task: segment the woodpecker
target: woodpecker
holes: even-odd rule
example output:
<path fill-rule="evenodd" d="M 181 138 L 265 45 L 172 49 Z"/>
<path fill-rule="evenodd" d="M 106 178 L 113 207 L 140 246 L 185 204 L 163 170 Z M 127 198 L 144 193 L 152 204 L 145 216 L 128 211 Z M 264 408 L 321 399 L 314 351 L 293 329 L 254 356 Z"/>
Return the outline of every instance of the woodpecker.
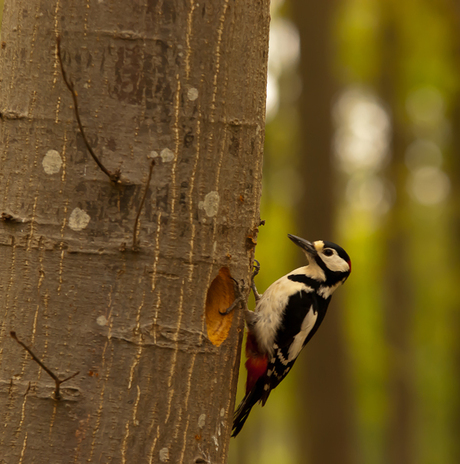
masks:
<path fill-rule="evenodd" d="M 259 401 L 264 406 L 272 390 L 283 380 L 292 367 L 301 351 L 316 332 L 324 318 L 333 293 L 348 277 L 351 271 L 351 260 L 343 248 L 331 242 L 319 240 L 312 243 L 302 238 L 288 234 L 289 238 L 305 252 L 309 264 L 294 270 L 276 281 L 260 296 L 252 285 L 256 300 L 256 307 L 254 311 L 245 310 L 246 323 L 248 328 L 246 347 L 247 360 L 245 364 L 247 371 L 246 394 L 235 412 L 234 416 L 232 436 L 237 436 L 246 421 L 253 406 Z"/>

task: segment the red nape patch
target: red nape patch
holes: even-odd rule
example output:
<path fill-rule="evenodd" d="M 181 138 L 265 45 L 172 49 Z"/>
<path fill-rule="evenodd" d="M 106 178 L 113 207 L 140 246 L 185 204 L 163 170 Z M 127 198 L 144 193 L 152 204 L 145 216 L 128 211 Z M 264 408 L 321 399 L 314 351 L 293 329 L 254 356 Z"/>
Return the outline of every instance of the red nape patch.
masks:
<path fill-rule="evenodd" d="M 349 269 L 351 273 L 352 266 L 351 261 L 348 261 Z"/>
<path fill-rule="evenodd" d="M 246 354 L 247 360 L 245 364 L 247 371 L 246 394 L 251 391 L 254 386 L 259 378 L 266 373 L 267 368 L 268 364 L 268 359 L 266 354 L 261 354 L 259 350 L 257 342 L 253 334 L 250 331 L 247 336 L 246 347 Z"/>

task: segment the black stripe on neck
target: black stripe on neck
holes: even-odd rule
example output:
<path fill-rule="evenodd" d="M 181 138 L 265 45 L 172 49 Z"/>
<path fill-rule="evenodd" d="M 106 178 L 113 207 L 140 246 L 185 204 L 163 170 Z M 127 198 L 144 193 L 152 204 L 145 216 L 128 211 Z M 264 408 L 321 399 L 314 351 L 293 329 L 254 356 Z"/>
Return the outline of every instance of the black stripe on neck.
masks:
<path fill-rule="evenodd" d="M 288 279 L 295 282 L 299 282 L 304 284 L 315 289 L 319 287 L 320 283 L 316 280 L 311 278 L 304 274 L 290 274 L 292 275 L 288 275 Z"/>

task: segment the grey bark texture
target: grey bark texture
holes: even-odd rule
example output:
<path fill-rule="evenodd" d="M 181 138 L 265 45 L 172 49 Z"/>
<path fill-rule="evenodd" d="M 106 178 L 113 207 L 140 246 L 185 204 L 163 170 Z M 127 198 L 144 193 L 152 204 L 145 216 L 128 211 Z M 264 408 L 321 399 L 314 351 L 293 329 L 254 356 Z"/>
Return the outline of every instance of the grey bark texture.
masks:
<path fill-rule="evenodd" d="M 41 463 L 226 463 L 237 378 L 243 321 L 241 310 L 224 317 L 218 313 L 234 300 L 233 279 L 249 279 L 259 222 L 269 16 L 269 2 L 238 0 L 192 1 L 12 0 L 5 2 L 0 61 L 0 418 L 0 462 Z M 63 80 L 56 51 L 57 35 L 61 37 L 62 63 L 77 92 L 81 119 L 92 148 L 109 171 L 120 171 L 120 183 L 112 183 L 89 155 L 76 123 L 72 97 Z M 61 400 L 54 399 L 55 382 L 12 337 L 12 330 L 59 379 L 80 373 L 61 385 Z M 132 248 L 135 219 L 146 188 L 146 202 L 141 212 L 136 247 Z M 151 160 L 155 160 L 151 181 L 146 186 Z"/>

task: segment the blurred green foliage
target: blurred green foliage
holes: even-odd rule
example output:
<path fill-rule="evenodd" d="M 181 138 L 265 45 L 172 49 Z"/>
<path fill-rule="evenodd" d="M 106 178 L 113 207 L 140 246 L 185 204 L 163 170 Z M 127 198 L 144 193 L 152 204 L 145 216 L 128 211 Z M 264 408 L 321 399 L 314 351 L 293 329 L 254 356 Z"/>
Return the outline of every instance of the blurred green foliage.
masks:
<path fill-rule="evenodd" d="M 332 57 L 334 77 L 343 91 L 357 88 L 357 94 L 372 94 L 390 122 L 387 150 L 381 163 L 370 166 L 364 153 L 352 166 L 335 154 L 336 175 L 341 179 L 337 193 L 336 240 L 344 246 L 352 257 L 353 271 L 342 292 L 349 387 L 353 393 L 349 423 L 353 430 L 353 456 L 344 461 L 359 464 L 409 463 L 420 464 L 449 464 L 460 461 L 460 370 L 459 366 L 460 296 L 459 192 L 458 131 L 460 120 L 459 85 L 460 8 L 455 0 L 399 0 L 344 0 L 333 4 L 334 28 L 331 32 L 336 49 Z M 298 257 L 286 239 L 286 233 L 296 233 L 296 216 L 309 212 L 296 210 L 296 195 L 279 195 L 300 181 L 296 175 L 279 175 L 286 165 L 295 166 L 302 153 L 299 141 L 299 102 L 285 95 L 292 95 L 291 89 L 283 90 L 283 81 L 292 87 L 294 68 L 279 80 L 279 109 L 267 125 L 262 206 L 262 217 L 267 223 L 261 228 L 256 255 L 263 265 L 258 282 L 261 291 L 277 278 L 295 267 Z M 295 439 L 296 417 L 309 411 L 296 411 L 296 369 L 271 396 L 265 408 L 255 407 L 245 429 L 232 444 L 229 463 L 308 464 L 310 458 L 299 451 L 303 447 Z M 288 1 L 275 10 L 273 16 L 290 14 Z M 352 185 L 365 185 L 370 187 L 357 195 Z M 379 187 L 384 192 L 373 201 L 368 200 Z M 240 383 L 240 396 L 244 386 L 244 373 L 242 369 Z M 362 101 L 362 118 L 365 123 L 366 111 Z M 432 148 L 425 153 L 421 146 Z M 367 129 L 364 123 L 357 131 Z"/>

